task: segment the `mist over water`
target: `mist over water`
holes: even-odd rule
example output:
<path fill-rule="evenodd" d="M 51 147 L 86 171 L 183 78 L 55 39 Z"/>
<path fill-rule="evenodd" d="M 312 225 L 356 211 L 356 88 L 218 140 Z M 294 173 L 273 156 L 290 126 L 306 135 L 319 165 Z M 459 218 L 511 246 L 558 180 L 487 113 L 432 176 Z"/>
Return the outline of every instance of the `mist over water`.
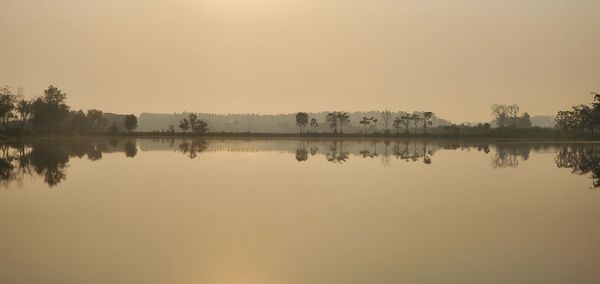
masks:
<path fill-rule="evenodd" d="M 600 144 L 509 141 L 502 142 L 447 140 L 354 140 L 130 139 L 68 139 L 6 144 L 0 146 L 0 283 L 14 283 L 598 283 L 600 274 L 597 269 L 600 205 Z"/>

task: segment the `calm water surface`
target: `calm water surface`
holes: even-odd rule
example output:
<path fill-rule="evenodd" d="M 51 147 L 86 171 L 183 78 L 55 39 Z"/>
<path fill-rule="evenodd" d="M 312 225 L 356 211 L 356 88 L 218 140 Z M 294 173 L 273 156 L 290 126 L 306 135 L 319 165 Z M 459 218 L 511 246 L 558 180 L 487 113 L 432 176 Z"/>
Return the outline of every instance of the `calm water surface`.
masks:
<path fill-rule="evenodd" d="M 197 140 L 135 140 L 50 141 L 0 145 L 0 283 L 207 283 L 212 284 L 317 283 L 600 283 L 600 188 L 600 144 L 399 140 L 395 141 Z"/>

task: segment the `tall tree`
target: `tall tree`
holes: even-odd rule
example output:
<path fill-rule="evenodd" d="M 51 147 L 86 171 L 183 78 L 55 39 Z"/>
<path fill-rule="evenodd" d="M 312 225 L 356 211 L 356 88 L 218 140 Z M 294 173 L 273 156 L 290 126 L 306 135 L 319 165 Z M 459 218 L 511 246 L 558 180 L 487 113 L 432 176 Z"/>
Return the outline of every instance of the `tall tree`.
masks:
<path fill-rule="evenodd" d="M 593 92 L 590 94 L 594 95 L 594 101 L 589 105 L 583 105 L 573 106 L 571 110 L 567 111 L 559 111 L 555 119 L 556 126 L 564 130 L 577 130 L 584 134 L 588 131 L 595 136 L 600 128 L 600 94 Z"/>
<path fill-rule="evenodd" d="M 303 112 L 300 112 L 296 114 L 296 124 L 300 129 L 300 131 L 301 135 L 304 131 L 304 127 L 305 128 L 309 121 L 309 117 L 307 113 Z"/>
<path fill-rule="evenodd" d="M 414 124 L 414 132 L 416 135 L 417 131 L 417 125 L 420 120 L 422 120 L 422 119 L 417 113 L 413 113 L 411 116 L 411 118 Z"/>
<path fill-rule="evenodd" d="M 208 130 L 207 126 L 208 126 L 206 122 L 203 120 L 198 119 L 198 115 L 194 113 L 190 113 L 192 114 L 189 114 L 187 120 L 183 121 L 182 121 L 184 125 L 183 125 L 185 128 L 185 121 L 187 121 L 189 125 L 189 127 L 188 128 L 197 133 L 204 133 Z M 182 125 L 180 122 L 180 129 Z"/>
<path fill-rule="evenodd" d="M 498 127 L 505 127 L 516 126 L 517 122 L 516 120 L 520 109 L 518 105 L 493 104 L 491 108 L 494 119 Z"/>
<path fill-rule="evenodd" d="M 350 118 L 347 112 L 337 112 L 336 116 L 339 122 L 340 129 L 340 133 L 343 133 L 343 125 L 351 123 L 349 118 Z"/>
<path fill-rule="evenodd" d="M 373 122 L 374 126 L 374 133 L 377 133 L 377 125 L 378 119 L 374 117 L 372 117 L 369 119 Z"/>
<path fill-rule="evenodd" d="M 428 125 L 432 125 L 433 112 L 424 112 L 423 115 L 423 128 L 424 134 L 427 134 L 427 127 Z"/>
<path fill-rule="evenodd" d="M 188 120 L 190 124 L 190 128 L 193 129 L 196 125 L 198 118 L 197 114 L 193 113 L 192 113 L 188 115 Z"/>
<path fill-rule="evenodd" d="M 396 117 L 393 122 L 393 127 L 396 128 L 398 134 L 400 134 L 400 128 L 402 127 L 403 123 L 403 119 L 400 117 Z"/>
<path fill-rule="evenodd" d="M 329 112 L 326 116 L 326 120 L 329 124 L 329 126 L 332 130 L 333 128 L 333 133 L 337 133 L 338 119 L 336 113 L 337 112 Z"/>
<path fill-rule="evenodd" d="M 363 117 L 363 118 L 359 123 L 364 126 L 364 133 L 366 137 L 367 131 L 367 127 L 370 123 L 371 121 L 372 120 L 366 117 Z"/>
<path fill-rule="evenodd" d="M 68 116 L 69 108 L 66 104 L 66 94 L 64 93 L 56 87 L 50 85 L 44 92 L 44 93 L 40 98 L 36 99 L 33 105 L 32 120 L 32 124 L 36 130 L 44 132 L 52 132 L 58 130 L 58 129 Z"/>
<path fill-rule="evenodd" d="M 185 118 L 179 122 L 179 127 L 184 133 L 188 130 L 190 129 L 190 123 L 188 119 L 186 118 Z"/>
<path fill-rule="evenodd" d="M 25 131 L 26 124 L 33 110 L 33 100 L 29 100 L 22 98 L 21 98 L 17 101 L 16 108 L 17 112 L 19 116 L 19 120 L 21 125 L 21 129 Z"/>
<path fill-rule="evenodd" d="M 128 115 L 126 115 L 124 119 L 124 127 L 130 132 L 137 128 L 138 126 L 138 120 L 136 116 L 132 114 Z"/>
<path fill-rule="evenodd" d="M 2 122 L 4 128 L 8 127 L 9 120 L 13 117 L 13 110 L 15 109 L 15 105 L 17 98 L 16 94 L 14 94 L 9 86 L 5 86 L 0 89 L 0 118 Z"/>

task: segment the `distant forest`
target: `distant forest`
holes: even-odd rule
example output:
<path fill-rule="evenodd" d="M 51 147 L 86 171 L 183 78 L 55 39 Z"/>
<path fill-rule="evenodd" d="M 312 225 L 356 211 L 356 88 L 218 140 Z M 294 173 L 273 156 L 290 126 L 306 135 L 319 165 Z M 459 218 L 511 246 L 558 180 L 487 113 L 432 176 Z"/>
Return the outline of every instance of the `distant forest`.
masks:
<path fill-rule="evenodd" d="M 247 132 L 270 133 L 298 133 L 299 130 L 296 124 L 296 113 L 288 114 L 267 115 L 253 114 L 219 114 L 197 113 L 198 118 L 206 122 L 209 126 L 210 132 Z M 139 117 L 139 131 L 157 131 L 168 130 L 172 124 L 178 132 L 182 130 L 178 128 L 180 121 L 188 117 L 190 113 L 182 113 L 167 114 L 157 113 L 142 113 Z M 344 132 L 350 133 L 361 132 L 364 128 L 358 123 L 365 117 L 370 117 L 379 118 L 378 125 L 372 125 L 372 127 L 378 127 L 380 130 L 385 128 L 384 122 L 381 119 L 381 112 L 377 111 L 370 111 L 366 112 L 348 112 L 350 123 L 344 127 Z M 331 128 L 325 123 L 328 112 L 320 112 L 314 113 L 308 112 L 308 116 L 317 120 L 318 126 L 309 128 L 311 132 L 331 132 Z M 449 121 L 435 117 L 431 120 L 434 126 L 445 126 L 450 125 Z M 410 114 L 405 112 L 392 112 L 392 117 Z M 388 127 L 391 127 L 392 121 L 388 121 Z"/>
<path fill-rule="evenodd" d="M 522 112 L 518 105 L 495 104 L 491 106 L 491 120 L 487 122 L 455 124 L 428 111 L 418 112 L 388 111 L 390 110 L 353 112 L 334 111 L 326 112 L 304 112 L 268 115 L 253 114 L 165 113 L 142 113 L 139 118 L 132 114 L 125 115 L 106 113 L 96 109 L 82 110 L 74 110 L 66 103 L 67 95 L 56 87 L 51 85 L 39 96 L 32 98 L 24 98 L 22 89 L 14 90 L 7 86 L 0 88 L 0 134 L 11 136 L 36 134 L 89 135 L 116 135 L 121 133 L 135 135 L 182 135 L 229 135 L 267 135 L 271 134 L 321 136 L 354 136 L 358 135 L 385 136 L 405 136 L 426 135 L 450 137 L 504 137 L 508 138 L 563 137 L 597 137 L 600 133 L 600 94 L 593 92 L 593 103 L 586 105 L 577 105 L 568 110 L 558 112 L 557 116 L 531 116 L 526 112 Z"/>
<path fill-rule="evenodd" d="M 222 114 L 196 113 L 199 119 L 205 121 L 208 125 L 210 132 L 249 132 L 272 133 L 296 133 L 299 131 L 295 121 L 296 113 L 271 115 L 249 114 Z M 190 113 L 186 112 L 180 113 L 142 113 L 138 118 L 139 124 L 138 131 L 169 131 L 171 124 L 177 132 L 182 131 L 178 126 L 180 121 L 188 117 Z M 363 131 L 363 126 L 360 125 L 360 121 L 365 117 L 379 118 L 377 124 L 370 124 L 371 129 L 376 127 L 380 130 L 385 128 L 384 122 L 381 118 L 383 111 L 369 111 L 359 112 L 348 112 L 350 123 L 343 129 L 348 133 L 357 133 Z M 308 127 L 310 132 L 331 132 L 329 126 L 324 123 L 329 112 L 307 112 L 308 116 L 316 119 L 319 124 L 317 127 Z M 532 116 L 530 119 L 533 127 L 554 127 L 554 116 L 549 115 L 547 116 Z M 433 128 L 439 127 L 449 126 L 453 124 L 448 120 L 438 117 L 434 115 L 430 123 Z M 413 114 L 413 112 L 401 112 L 391 112 L 392 121 L 388 122 L 388 128 L 392 128 L 393 118 L 400 117 Z M 490 124 L 497 127 L 495 120 L 491 120 Z M 414 112 L 421 117 L 423 112 Z M 474 126 L 479 123 L 467 123 Z"/>

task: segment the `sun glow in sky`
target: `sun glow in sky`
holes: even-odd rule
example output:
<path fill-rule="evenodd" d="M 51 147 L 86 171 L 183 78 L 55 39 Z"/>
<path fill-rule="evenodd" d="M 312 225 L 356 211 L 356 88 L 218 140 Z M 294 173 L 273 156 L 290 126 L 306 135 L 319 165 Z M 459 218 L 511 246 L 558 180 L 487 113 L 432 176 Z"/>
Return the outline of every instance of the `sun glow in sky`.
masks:
<path fill-rule="evenodd" d="M 561 109 L 590 100 L 589 91 L 600 91 L 600 16 L 600 2 L 591 0 L 458 1 L 344 0 L 200 0 L 152 1 L 0 0 L 0 33 L 3 43 L 0 47 L 0 84 L 24 87 L 27 95 L 38 95 L 48 84 L 54 84 L 69 93 L 69 103 L 76 108 L 94 108 L 120 113 L 193 111 L 223 113 L 234 112 L 280 113 L 302 111 L 343 110 L 429 110 L 454 121 L 489 120 L 489 106 L 494 103 L 515 103 L 532 114 L 552 114 Z"/>

